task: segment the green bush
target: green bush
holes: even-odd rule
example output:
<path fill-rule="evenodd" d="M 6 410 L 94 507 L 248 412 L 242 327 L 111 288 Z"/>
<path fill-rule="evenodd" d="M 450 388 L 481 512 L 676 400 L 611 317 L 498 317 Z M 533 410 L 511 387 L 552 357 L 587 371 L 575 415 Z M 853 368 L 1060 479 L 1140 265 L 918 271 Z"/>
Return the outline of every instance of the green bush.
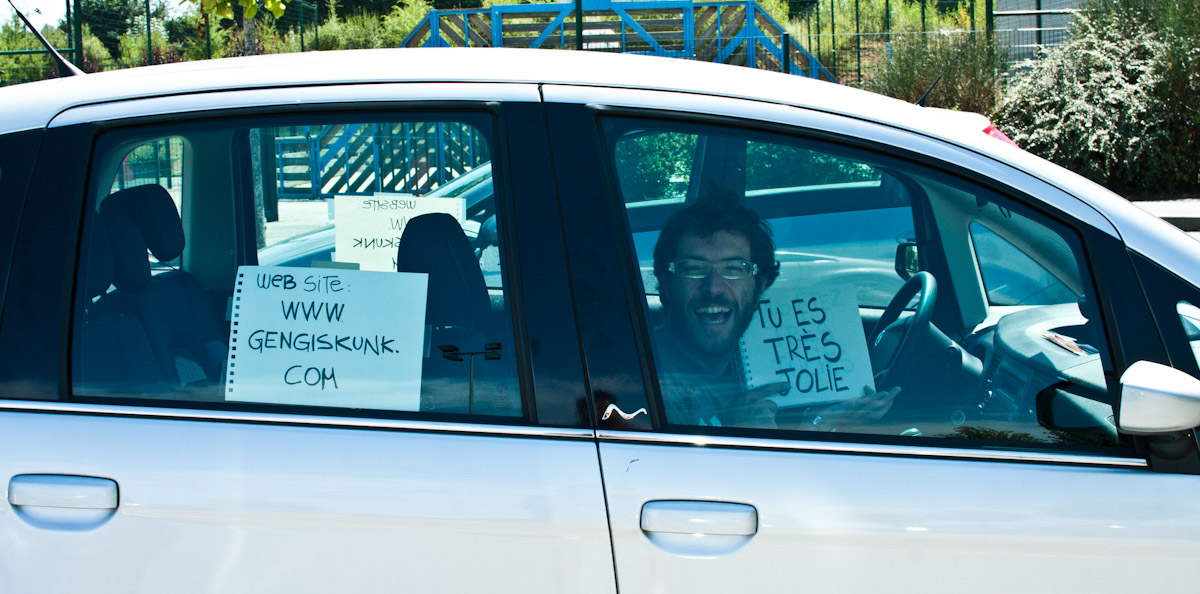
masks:
<path fill-rule="evenodd" d="M 989 113 L 996 107 L 1007 61 L 1002 50 L 984 34 L 927 35 L 918 33 L 899 36 L 892 42 L 891 55 L 882 70 L 861 84 L 862 88 L 914 103 L 928 92 L 924 104 L 928 106 L 984 113 Z"/>
<path fill-rule="evenodd" d="M 0 86 L 40 80 L 57 76 L 57 68 L 51 58 L 45 53 L 0 56 Z M 0 25 L 0 51 L 23 50 L 43 50 L 42 46 L 14 13 L 8 22 Z M 81 69 L 86 72 L 95 72 L 113 67 L 113 61 L 106 48 L 96 36 L 92 35 L 88 26 L 83 25 L 83 39 L 84 58 Z M 47 26 L 40 31 L 55 48 L 64 48 L 70 46 L 67 34 L 59 28 Z M 75 63 L 74 56 L 69 52 L 62 53 L 66 59 Z"/>
<path fill-rule="evenodd" d="M 393 47 L 399 47 L 410 33 L 414 30 L 430 11 L 429 5 L 420 0 L 410 0 L 407 4 L 401 3 L 396 4 L 391 11 L 383 20 L 384 34 Z"/>
<path fill-rule="evenodd" d="M 1161 29 L 1165 50 L 1158 64 L 1160 80 L 1157 96 L 1166 110 L 1166 133 L 1170 141 L 1165 148 L 1164 177 L 1167 191 L 1193 192 L 1200 191 L 1200 105 L 1196 102 L 1200 94 L 1200 0 L 1170 0 L 1152 4 L 1155 13 L 1148 15 L 1153 25 Z"/>
<path fill-rule="evenodd" d="M 140 34 L 126 35 L 122 37 L 119 44 L 120 56 L 118 60 L 122 67 L 134 67 L 152 64 L 161 64 L 179 62 L 182 58 L 177 49 L 168 42 L 165 32 L 151 28 L 151 50 L 149 62 L 147 58 L 147 46 L 144 28 Z"/>
<path fill-rule="evenodd" d="M 1173 54 L 1171 36 L 1155 28 L 1145 12 L 1134 13 L 1105 7 L 1078 16 L 1072 38 L 1048 52 L 1013 79 L 993 120 L 1025 149 L 1121 192 L 1159 195 L 1194 185 L 1197 158 L 1195 100 L 1170 87 L 1196 85 L 1195 71 L 1174 81 L 1167 58 Z M 1196 55 L 1193 46 L 1183 54 Z"/>
<path fill-rule="evenodd" d="M 361 49 L 387 47 L 383 32 L 382 20 L 377 16 L 359 12 L 337 19 L 331 19 L 321 26 L 320 30 L 318 50 Z"/>

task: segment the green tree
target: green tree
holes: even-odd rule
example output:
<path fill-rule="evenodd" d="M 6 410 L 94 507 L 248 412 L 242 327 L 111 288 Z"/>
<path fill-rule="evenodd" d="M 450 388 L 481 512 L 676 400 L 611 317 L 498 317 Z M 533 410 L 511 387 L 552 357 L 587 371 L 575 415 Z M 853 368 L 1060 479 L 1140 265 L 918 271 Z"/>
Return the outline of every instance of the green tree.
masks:
<path fill-rule="evenodd" d="M 627 136 L 617 142 L 616 165 L 618 177 L 625 202 L 635 202 L 673 197 L 679 190 L 680 184 L 686 189 L 687 177 L 690 173 L 696 142 L 695 135 L 670 132 L 652 132 L 644 134 Z"/>
<path fill-rule="evenodd" d="M 221 0 L 187 0 L 198 5 L 203 12 L 225 19 L 236 20 L 235 6 L 239 6 L 245 19 L 254 19 L 260 7 L 259 0 Z M 283 15 L 286 7 L 284 0 L 261 0 L 261 7 L 267 10 L 277 18 Z"/>
<path fill-rule="evenodd" d="M 43 51 L 43 47 L 14 13 L 8 22 L 0 24 L 0 51 L 23 50 L 37 50 L 37 53 L 0 56 L 0 86 L 35 81 L 58 76 L 57 67 L 50 57 Z M 85 72 L 94 72 L 110 68 L 114 65 L 107 50 L 97 38 L 91 34 L 88 25 L 83 25 L 83 44 L 84 54 L 81 69 Z M 40 31 L 55 48 L 63 48 L 71 45 L 66 32 L 60 27 L 47 26 Z"/>
<path fill-rule="evenodd" d="M 81 9 L 82 20 L 105 47 L 111 56 L 119 56 L 121 39 L 129 29 L 129 17 L 142 11 L 137 0 L 82 0 L 80 5 Z"/>
<path fill-rule="evenodd" d="M 19 54 L 0 56 L 0 86 L 15 84 L 48 78 L 56 75 L 56 70 L 50 58 L 44 52 L 34 54 Z M 14 13 L 7 22 L 0 25 L 0 51 L 41 50 L 42 46 Z M 46 28 L 41 32 L 54 44 L 57 40 L 59 31 Z"/>

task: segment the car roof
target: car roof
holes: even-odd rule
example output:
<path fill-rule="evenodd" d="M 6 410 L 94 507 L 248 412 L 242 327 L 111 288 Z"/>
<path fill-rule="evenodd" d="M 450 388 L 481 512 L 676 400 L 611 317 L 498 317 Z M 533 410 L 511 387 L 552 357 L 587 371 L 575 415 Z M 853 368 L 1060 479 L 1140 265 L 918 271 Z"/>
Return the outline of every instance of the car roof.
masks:
<path fill-rule="evenodd" d="M 776 102 L 876 120 L 908 123 L 907 127 L 924 120 L 933 127 L 954 115 L 941 110 L 928 110 L 897 100 L 834 83 L 749 68 L 697 61 L 627 54 L 503 48 L 401 48 L 295 53 L 198 61 L 119 70 L 17 85 L 0 89 L 1 102 L 14 108 L 0 124 L 0 133 L 45 126 L 55 115 L 71 107 L 119 100 L 227 90 L 316 85 L 416 82 L 541 83 L 673 91 Z"/>

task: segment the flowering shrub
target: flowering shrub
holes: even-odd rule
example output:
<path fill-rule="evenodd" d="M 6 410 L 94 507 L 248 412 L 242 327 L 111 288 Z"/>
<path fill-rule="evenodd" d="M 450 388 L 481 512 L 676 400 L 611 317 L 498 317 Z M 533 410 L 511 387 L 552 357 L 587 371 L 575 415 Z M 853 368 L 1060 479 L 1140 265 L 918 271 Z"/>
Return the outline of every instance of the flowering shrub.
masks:
<path fill-rule="evenodd" d="M 1072 39 L 1016 73 L 992 119 L 1023 148 L 1088 177 L 1119 192 L 1158 196 L 1196 188 L 1200 155 L 1200 121 L 1193 100 L 1200 88 L 1200 51 L 1185 32 L 1158 18 L 1152 10 L 1123 10 L 1119 8 L 1079 14 Z"/>

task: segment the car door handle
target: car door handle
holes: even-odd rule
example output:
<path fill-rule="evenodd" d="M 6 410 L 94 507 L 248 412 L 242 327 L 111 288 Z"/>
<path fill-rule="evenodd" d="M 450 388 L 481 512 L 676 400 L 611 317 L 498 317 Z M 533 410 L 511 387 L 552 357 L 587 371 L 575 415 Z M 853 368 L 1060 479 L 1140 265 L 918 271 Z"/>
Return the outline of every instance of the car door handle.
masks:
<path fill-rule="evenodd" d="M 648 533 L 686 534 L 693 535 L 753 536 L 757 531 L 757 509 L 747 504 L 724 502 L 694 501 L 653 501 L 645 503 L 642 508 L 641 519 L 641 529 Z"/>
<path fill-rule="evenodd" d="M 9 503 L 15 507 L 62 508 L 93 510 L 115 510 L 118 505 L 118 490 L 116 482 L 109 479 L 81 476 L 59 475 L 17 475 L 10 480 L 8 495 Z"/>

